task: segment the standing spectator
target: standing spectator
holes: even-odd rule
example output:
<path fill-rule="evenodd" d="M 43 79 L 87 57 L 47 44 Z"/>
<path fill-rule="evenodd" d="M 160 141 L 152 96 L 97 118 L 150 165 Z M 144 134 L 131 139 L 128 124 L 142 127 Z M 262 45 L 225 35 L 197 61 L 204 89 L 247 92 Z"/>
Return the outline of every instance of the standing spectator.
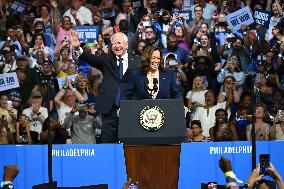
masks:
<path fill-rule="evenodd" d="M 38 91 L 36 91 L 32 93 L 29 101 L 30 107 L 26 109 L 23 110 L 23 114 L 25 114 L 30 120 L 30 127 L 31 135 L 33 143 L 38 143 L 40 138 L 39 135 L 42 130 L 42 126 L 45 120 L 48 116 L 48 112 L 47 108 L 43 107 L 42 106 L 42 96 L 40 92 Z"/>
<path fill-rule="evenodd" d="M 193 117 L 193 120 L 199 120 L 201 121 L 202 129 L 204 136 L 209 136 L 209 129 L 214 126 L 215 122 L 215 113 L 217 109 L 221 108 L 225 109 L 226 105 L 226 101 L 222 103 L 218 103 L 216 106 L 216 99 L 215 94 L 211 91 L 207 91 L 205 94 L 205 106 L 203 107 L 198 107 Z"/>
<path fill-rule="evenodd" d="M 41 4 L 39 8 L 40 12 L 40 18 L 36 18 L 34 21 L 34 24 L 39 21 L 42 21 L 44 25 L 44 31 L 47 33 L 52 34 L 51 21 L 50 13 L 51 11 L 48 5 L 44 4 L 42 6 Z"/>
<path fill-rule="evenodd" d="M 271 5 L 271 11 L 273 15 L 272 16 L 269 23 L 269 27 L 268 29 L 265 37 L 267 41 L 270 41 L 272 39 L 273 35 L 273 28 L 280 22 L 283 17 L 283 10 L 280 4 L 279 0 L 275 0 Z"/>
<path fill-rule="evenodd" d="M 66 116 L 66 113 L 69 113 L 72 109 L 76 102 L 76 100 L 80 102 L 86 101 L 85 100 L 85 99 L 72 85 L 71 81 L 67 79 L 66 79 L 65 83 L 63 87 L 56 95 L 54 99 L 54 100 L 58 113 L 60 124 L 63 124 Z"/>
<path fill-rule="evenodd" d="M 197 0 L 197 2 L 198 4 L 193 5 L 192 8 L 192 12 L 194 11 L 196 6 L 201 6 L 203 9 L 202 17 L 206 19 L 211 20 L 213 15 L 216 10 L 217 12 L 217 8 L 214 4 L 210 3 L 207 3 L 207 0 Z"/>
<path fill-rule="evenodd" d="M 53 113 L 47 118 L 43 124 L 43 126 L 42 130 L 40 134 L 40 143 L 43 144 L 47 144 L 48 142 L 48 127 L 51 127 L 50 133 L 51 132 L 52 143 L 55 144 L 65 144 L 68 137 L 68 133 L 66 129 L 62 128 L 60 123 L 58 117 L 57 113 Z"/>
<path fill-rule="evenodd" d="M 213 141 L 237 141 L 238 139 L 237 133 L 236 130 L 235 125 L 230 125 L 228 122 L 228 115 L 226 110 L 224 109 L 218 109 L 217 111 L 216 109 L 215 116 L 216 118 L 214 127 L 210 128 L 209 133 L 210 131 L 210 136 Z"/>
<path fill-rule="evenodd" d="M 231 54 L 233 55 L 229 58 L 231 59 L 227 61 L 224 66 L 224 69 L 221 69 L 221 72 L 218 74 L 217 79 L 219 83 L 221 83 L 223 82 L 225 77 L 228 76 L 233 76 L 237 83 L 236 83 L 238 87 L 242 86 L 245 80 L 245 75 L 243 71 L 242 72 L 241 61 L 238 55 L 236 54 Z"/>
<path fill-rule="evenodd" d="M 30 124 L 29 119 L 25 114 L 21 114 L 19 117 L 19 121 L 16 125 L 16 137 L 15 135 L 16 143 L 19 144 L 33 144 L 33 141 L 30 129 Z"/>
<path fill-rule="evenodd" d="M 0 97 L 0 140 L 0 144 L 11 144 L 15 141 L 13 139 L 13 135 L 15 132 L 15 125 L 17 117 L 17 110 L 12 107 L 12 102 L 10 101 L 8 101 L 8 95 L 4 94 L 3 93 Z"/>
<path fill-rule="evenodd" d="M 92 12 L 87 8 L 83 6 L 82 5 L 82 1 L 80 0 L 71 0 L 71 8 L 64 13 L 63 17 L 68 16 L 71 18 L 71 22 L 72 22 L 74 26 L 87 25 L 93 25 L 93 23 Z"/>
<path fill-rule="evenodd" d="M 179 63 L 181 63 L 183 65 L 187 64 L 186 63 L 186 59 L 188 54 L 187 54 L 186 50 L 182 49 L 183 48 L 178 47 L 178 41 L 177 37 L 175 33 L 171 33 L 167 35 L 167 48 L 163 49 L 162 52 L 164 57 L 166 57 L 166 55 L 171 54 L 169 53 L 176 55 L 176 57 Z"/>
<path fill-rule="evenodd" d="M 22 97 L 22 102 L 25 103 L 27 102 L 31 94 L 31 92 L 37 89 L 40 81 L 39 80 L 39 76 L 37 72 L 32 68 L 29 68 L 28 64 L 28 60 L 26 56 L 18 56 L 16 61 L 17 65 L 17 71 L 23 72 L 25 74 L 25 78 L 19 90 Z"/>
<path fill-rule="evenodd" d="M 64 123 L 62 127 L 67 129 L 71 129 L 71 140 L 73 144 L 95 144 L 96 142 L 96 133 L 95 128 L 100 128 L 102 124 L 100 119 L 96 114 L 93 106 L 88 107 L 88 104 L 77 104 L 67 116 L 64 121 Z M 74 115 L 75 111 L 79 111 L 79 115 Z"/>
<path fill-rule="evenodd" d="M 2 51 L 2 52 L 4 59 L 2 63 L 1 61 L 0 69 L 0 73 L 5 73 L 15 71 L 17 67 L 15 57 L 11 51 L 10 47 L 5 47 Z"/>
<path fill-rule="evenodd" d="M 57 4 L 56 0 L 51 0 L 50 2 L 52 7 L 53 13 L 52 17 L 53 19 L 53 32 L 56 38 L 56 45 L 55 50 L 59 48 L 63 41 L 68 41 L 70 38 L 72 27 L 71 17 L 67 15 L 68 16 L 63 16 L 62 20 L 62 24 L 60 25 L 59 21 L 61 18 L 61 16 L 59 16 L 57 8 L 58 8 L 58 4 Z"/>
<path fill-rule="evenodd" d="M 207 142 L 211 141 L 210 137 L 207 137 L 202 134 L 202 129 L 201 122 L 198 120 L 193 120 L 191 123 L 191 127 L 189 131 L 192 136 L 188 136 L 189 138 L 188 137 L 188 142 Z"/>
<path fill-rule="evenodd" d="M 259 104 L 256 108 L 255 113 L 255 123 L 254 121 L 255 127 L 255 134 L 256 140 L 269 140 L 270 138 L 270 131 L 271 127 L 267 122 L 266 124 L 263 120 L 266 114 L 266 111 L 264 106 L 260 105 Z M 250 140 L 251 140 L 251 132 L 252 126 L 251 124 L 247 126 L 247 139 Z"/>

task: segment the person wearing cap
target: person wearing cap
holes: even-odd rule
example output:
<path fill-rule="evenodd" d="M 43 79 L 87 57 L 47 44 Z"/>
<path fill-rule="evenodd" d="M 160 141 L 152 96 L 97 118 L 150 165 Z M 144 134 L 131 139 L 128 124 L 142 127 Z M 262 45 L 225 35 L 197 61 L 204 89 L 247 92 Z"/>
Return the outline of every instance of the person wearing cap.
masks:
<path fill-rule="evenodd" d="M 29 98 L 31 94 L 31 92 L 37 89 L 40 82 L 38 73 L 37 73 L 35 69 L 29 67 L 28 64 L 28 58 L 24 55 L 20 55 L 19 57 L 18 55 L 16 60 L 17 66 L 17 71 L 21 71 L 22 72 L 27 76 L 22 85 L 19 89 L 19 91 L 22 97 L 22 102 L 25 103 L 28 101 Z M 25 105 L 27 104 L 23 104 Z"/>
<path fill-rule="evenodd" d="M 9 97 L 12 102 L 12 104 L 13 108 L 17 110 L 19 114 L 21 111 L 22 113 L 21 100 L 22 100 L 21 96 L 19 92 L 15 90 L 12 90 L 11 92 L 10 90 Z"/>
<path fill-rule="evenodd" d="M 36 91 L 32 92 L 30 97 L 29 102 L 30 107 L 26 109 L 23 110 L 23 114 L 25 114 L 30 120 L 30 129 L 33 142 L 34 143 L 38 143 L 39 139 L 39 135 L 42 130 L 42 126 L 45 120 L 48 116 L 48 112 L 47 108 L 41 106 L 42 102 L 42 95 L 39 91 Z"/>
<path fill-rule="evenodd" d="M 12 53 L 10 47 L 5 47 L 4 49 L 3 47 L 2 53 L 4 57 L 4 61 L 2 62 L 0 62 L 0 73 L 5 73 L 15 71 L 17 67 L 16 63 L 15 58 Z"/>

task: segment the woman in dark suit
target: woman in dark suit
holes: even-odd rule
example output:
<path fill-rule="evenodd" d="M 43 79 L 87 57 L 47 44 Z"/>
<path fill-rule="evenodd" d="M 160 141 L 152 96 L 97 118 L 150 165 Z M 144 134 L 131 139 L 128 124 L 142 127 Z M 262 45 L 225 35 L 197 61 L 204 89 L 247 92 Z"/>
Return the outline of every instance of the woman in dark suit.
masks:
<path fill-rule="evenodd" d="M 122 99 L 126 100 L 131 99 L 173 99 L 171 98 L 177 99 L 181 98 L 181 94 L 178 90 L 176 83 L 176 76 L 174 71 L 170 69 L 165 69 L 163 65 L 163 59 L 161 51 L 158 47 L 147 47 L 144 51 L 142 55 L 142 64 L 141 68 L 137 70 L 132 72 L 131 76 L 124 87 L 122 89 Z"/>

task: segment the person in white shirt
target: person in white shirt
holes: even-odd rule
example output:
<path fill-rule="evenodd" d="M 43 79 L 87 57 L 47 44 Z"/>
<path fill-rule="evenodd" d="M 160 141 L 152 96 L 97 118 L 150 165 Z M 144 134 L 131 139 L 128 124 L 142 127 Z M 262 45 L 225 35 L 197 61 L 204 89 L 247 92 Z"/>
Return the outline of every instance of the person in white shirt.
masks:
<path fill-rule="evenodd" d="M 74 26 L 77 25 L 93 25 L 93 23 L 92 12 L 87 8 L 83 6 L 82 5 L 82 1 L 80 0 L 72 0 L 71 3 L 71 8 L 66 11 L 63 16 L 68 16 L 71 18 L 71 22 L 72 22 Z"/>
<path fill-rule="evenodd" d="M 207 104 L 203 107 L 198 107 L 193 117 L 193 120 L 200 120 L 202 127 L 203 135 L 206 136 L 210 136 L 209 133 L 209 129 L 215 125 L 215 114 L 216 110 L 221 108 L 224 109 L 226 108 L 226 104 L 227 102 L 225 101 L 221 103 L 217 103 L 217 105 L 215 105 L 216 99 L 215 94 L 211 91 L 207 91 L 205 94 L 205 104 Z"/>
<path fill-rule="evenodd" d="M 42 130 L 42 126 L 45 120 L 48 116 L 48 113 L 47 108 L 45 108 L 41 106 L 42 102 L 42 96 L 40 92 L 39 91 L 36 91 L 32 92 L 29 102 L 30 106 L 31 107 L 23 110 L 23 114 L 27 116 L 30 120 L 30 128 L 32 139 L 35 144 L 39 142 L 39 135 Z"/>

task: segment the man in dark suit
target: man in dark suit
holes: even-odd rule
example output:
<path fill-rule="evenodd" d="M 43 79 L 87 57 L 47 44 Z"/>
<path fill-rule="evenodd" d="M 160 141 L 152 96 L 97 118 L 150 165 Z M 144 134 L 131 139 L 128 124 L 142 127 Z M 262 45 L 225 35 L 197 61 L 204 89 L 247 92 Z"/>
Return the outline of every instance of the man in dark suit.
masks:
<path fill-rule="evenodd" d="M 102 83 L 99 88 L 99 94 L 96 100 L 96 108 L 98 112 L 102 114 L 102 127 L 101 132 L 102 143 L 118 143 L 118 119 L 117 112 L 119 108 L 120 94 L 121 88 L 126 82 L 130 76 L 131 71 L 135 70 L 139 66 L 141 62 L 139 57 L 133 56 L 127 52 L 128 44 L 128 40 L 126 35 L 120 32 L 114 34 L 111 38 L 111 46 L 112 53 L 106 54 L 99 56 L 95 56 L 87 52 L 83 52 L 83 51 L 79 46 L 80 44 L 76 32 L 72 32 L 70 41 L 75 51 L 75 55 L 92 66 L 102 71 L 103 75 L 103 79 Z"/>

